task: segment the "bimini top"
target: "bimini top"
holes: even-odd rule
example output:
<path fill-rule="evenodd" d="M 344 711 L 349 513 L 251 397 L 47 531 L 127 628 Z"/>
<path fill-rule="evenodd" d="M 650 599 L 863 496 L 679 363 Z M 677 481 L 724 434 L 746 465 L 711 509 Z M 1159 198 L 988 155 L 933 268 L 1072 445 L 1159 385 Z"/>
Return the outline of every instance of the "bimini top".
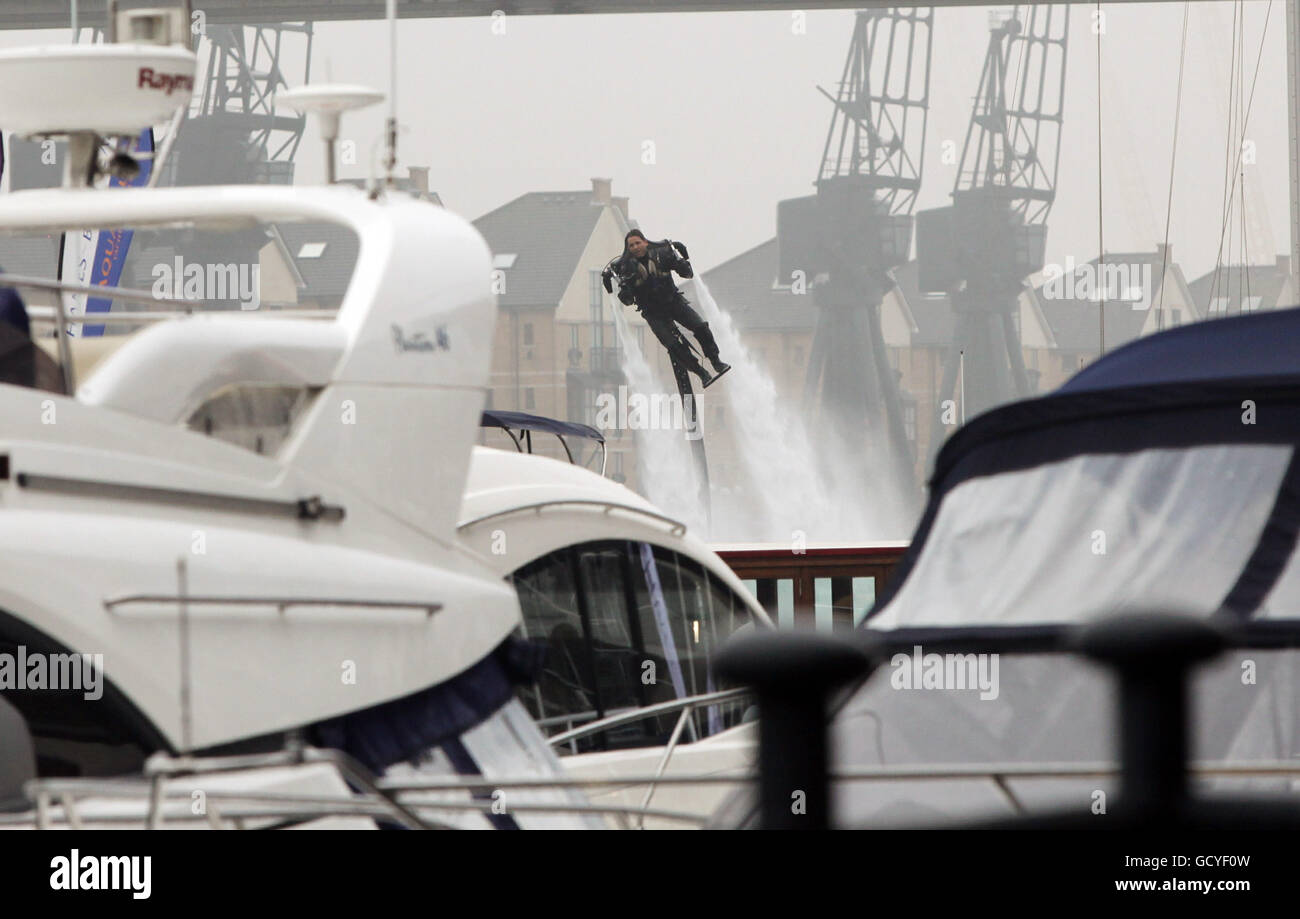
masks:
<path fill-rule="evenodd" d="M 938 455 L 925 514 L 894 580 L 866 621 L 871 627 L 1059 624 L 1141 609 L 1207 615 L 1223 610 L 1240 617 L 1288 617 L 1300 612 L 1300 558 L 1295 551 L 1300 522 L 1300 466 L 1294 457 L 1300 440 L 1300 310 L 1289 309 L 1186 326 L 1136 342 L 1094 363 L 1054 394 L 994 409 L 957 432 Z"/>
<path fill-rule="evenodd" d="M 566 422 L 522 412 L 493 410 L 482 412 L 481 426 L 507 429 L 537 431 L 553 434 L 557 436 L 573 436 L 604 443 L 604 435 L 597 429 L 580 423 Z"/>

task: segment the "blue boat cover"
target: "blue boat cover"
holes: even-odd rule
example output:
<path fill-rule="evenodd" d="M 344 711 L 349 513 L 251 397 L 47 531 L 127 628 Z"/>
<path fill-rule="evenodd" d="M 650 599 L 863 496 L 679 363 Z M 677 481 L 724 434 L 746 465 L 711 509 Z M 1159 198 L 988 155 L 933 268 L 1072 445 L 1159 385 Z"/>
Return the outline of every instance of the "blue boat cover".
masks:
<path fill-rule="evenodd" d="M 1138 339 L 1108 354 L 1085 368 L 1061 386 L 1058 392 L 1067 393 L 1177 382 L 1227 380 L 1300 378 L 1300 307 L 1247 314 L 1182 326 L 1162 333 Z"/>

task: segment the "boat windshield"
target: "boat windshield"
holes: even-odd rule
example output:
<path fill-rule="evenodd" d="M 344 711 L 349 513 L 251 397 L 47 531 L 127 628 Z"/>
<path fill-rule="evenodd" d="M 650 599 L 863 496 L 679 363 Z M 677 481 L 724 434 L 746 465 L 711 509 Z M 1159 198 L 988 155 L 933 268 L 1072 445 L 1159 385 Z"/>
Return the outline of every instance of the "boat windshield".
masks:
<path fill-rule="evenodd" d="M 545 669 L 537 684 L 520 689 L 519 696 L 544 730 L 553 735 L 620 712 L 724 689 L 714 680 L 708 664 L 712 653 L 736 631 L 752 622 L 747 604 L 724 584 L 692 560 L 670 550 L 644 543 L 610 540 L 565 547 L 525 566 L 512 576 L 520 597 L 526 637 L 546 643 Z M 666 744 L 681 713 L 672 711 L 580 738 L 565 746 L 567 753 Z M 732 700 L 696 710 L 691 716 L 681 741 L 700 740 L 741 723 L 748 704 Z"/>

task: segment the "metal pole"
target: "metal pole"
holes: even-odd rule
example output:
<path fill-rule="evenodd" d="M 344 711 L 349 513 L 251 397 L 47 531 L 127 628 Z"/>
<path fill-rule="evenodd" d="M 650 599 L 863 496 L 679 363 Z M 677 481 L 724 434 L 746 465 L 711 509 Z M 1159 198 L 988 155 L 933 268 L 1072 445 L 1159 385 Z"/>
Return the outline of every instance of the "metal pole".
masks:
<path fill-rule="evenodd" d="M 1293 302 L 1300 301 L 1300 0 L 1286 0 L 1288 130 L 1289 150 L 1290 261 L 1289 268 Z"/>
<path fill-rule="evenodd" d="M 177 570 L 179 611 L 180 677 L 180 703 L 182 750 L 187 753 L 192 751 L 192 730 L 191 715 L 192 709 L 190 659 L 190 645 L 188 599 L 188 576 L 186 559 L 182 556 L 177 559 Z"/>
<path fill-rule="evenodd" d="M 66 303 L 67 293 L 60 293 L 56 300 L 58 312 L 57 333 L 60 360 L 66 394 L 70 397 L 75 397 L 76 391 L 76 381 L 75 370 L 68 337 L 68 327 Z"/>

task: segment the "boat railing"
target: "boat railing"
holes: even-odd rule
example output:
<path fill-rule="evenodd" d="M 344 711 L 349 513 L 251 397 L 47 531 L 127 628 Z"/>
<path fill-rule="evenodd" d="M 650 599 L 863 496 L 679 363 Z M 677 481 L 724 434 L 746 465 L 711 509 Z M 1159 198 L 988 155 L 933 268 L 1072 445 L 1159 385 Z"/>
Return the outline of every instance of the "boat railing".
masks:
<path fill-rule="evenodd" d="M 434 815 L 446 811 L 492 813 L 494 804 L 489 793 L 510 791 L 628 789 L 642 786 L 725 785 L 739 787 L 758 781 L 752 772 L 663 775 L 664 760 L 654 773 L 613 777 L 546 777 L 506 778 L 410 776 L 378 778 L 341 751 L 307 748 L 267 754 L 201 758 L 152 757 L 144 778 L 55 778 L 30 781 L 25 790 L 36 811 L 0 814 L 0 827 L 26 826 L 83 828 L 88 824 L 140 824 L 151 830 L 201 822 L 214 829 L 284 826 L 327 818 L 364 818 L 419 829 L 452 829 Z M 831 771 L 831 783 L 875 781 L 991 781 L 1015 814 L 1028 813 L 1009 785 L 1016 780 L 1118 778 L 1122 773 L 1118 763 L 981 763 L 957 766 L 899 765 Z M 194 813 L 191 787 L 167 788 L 167 780 L 222 773 L 309 765 L 331 763 L 357 792 L 343 796 L 269 791 L 205 790 L 203 813 Z M 506 812 L 610 816 L 643 829 L 646 817 L 696 826 L 707 824 L 708 816 L 649 806 L 649 794 L 639 806 L 580 802 L 512 802 Z M 1259 778 L 1300 779 L 1300 763 L 1293 761 L 1262 761 L 1253 764 L 1190 763 L 1188 773 L 1195 778 Z M 89 799 L 137 800 L 140 809 L 85 813 L 84 806 Z M 479 793 L 475 800 L 428 800 L 426 795 L 450 792 Z"/>
<path fill-rule="evenodd" d="M 65 393 L 76 395 L 77 383 L 69 340 L 69 326 L 81 323 L 104 323 L 144 325 L 171 320 L 209 311 L 205 300 L 166 297 L 153 292 L 107 285 L 89 285 L 21 275 L 0 271 L 0 286 L 56 293 L 54 307 L 32 305 L 26 308 L 29 319 L 54 323 Z M 72 314 L 66 298 L 71 295 L 92 296 L 116 301 L 149 305 L 154 308 L 146 311 L 119 313 Z M 267 310 L 232 310 L 210 311 L 231 315 L 262 316 L 285 318 L 334 319 L 338 310 L 302 308 Z"/>
<path fill-rule="evenodd" d="M 652 780 L 648 783 L 637 817 L 637 828 L 644 828 L 644 820 L 649 810 L 650 803 L 679 743 L 682 734 L 695 711 L 702 706 L 710 706 L 752 695 L 752 691 L 743 687 L 691 696 L 613 714 L 606 717 L 560 733 L 547 739 L 553 747 L 568 743 L 572 746 L 577 740 L 615 728 L 681 710 L 655 771 Z"/>
<path fill-rule="evenodd" d="M 596 499 L 557 499 L 524 504 L 499 510 L 460 522 L 457 527 L 463 529 L 488 520 L 527 511 L 536 511 L 539 515 L 542 511 L 571 506 L 585 506 L 602 508 L 607 515 L 616 511 L 648 518 L 669 526 L 673 536 L 682 536 L 686 531 L 686 525 L 665 515 L 643 508 Z"/>
<path fill-rule="evenodd" d="M 612 729 L 681 710 L 679 723 L 685 721 L 696 708 L 733 700 L 752 695 L 753 691 L 746 687 L 730 689 L 695 695 L 611 713 L 605 717 L 581 725 L 549 737 L 547 742 L 555 747 Z M 581 720 L 587 713 L 559 716 L 563 719 Z"/>

